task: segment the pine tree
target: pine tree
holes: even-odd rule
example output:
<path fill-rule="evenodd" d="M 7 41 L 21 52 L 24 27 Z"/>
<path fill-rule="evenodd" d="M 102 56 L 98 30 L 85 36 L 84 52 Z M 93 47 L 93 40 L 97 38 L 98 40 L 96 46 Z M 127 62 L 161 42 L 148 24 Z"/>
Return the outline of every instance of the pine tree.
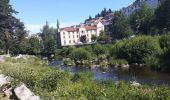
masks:
<path fill-rule="evenodd" d="M 13 44 L 13 40 L 15 39 L 17 35 L 15 33 L 20 30 L 21 31 L 19 32 L 24 31 L 24 26 L 18 19 L 13 16 L 13 15 L 17 13 L 12 7 L 9 3 L 9 0 L 0 0 L 0 40 L 3 42 L 6 55 L 7 54 L 9 54 L 11 45 Z"/>

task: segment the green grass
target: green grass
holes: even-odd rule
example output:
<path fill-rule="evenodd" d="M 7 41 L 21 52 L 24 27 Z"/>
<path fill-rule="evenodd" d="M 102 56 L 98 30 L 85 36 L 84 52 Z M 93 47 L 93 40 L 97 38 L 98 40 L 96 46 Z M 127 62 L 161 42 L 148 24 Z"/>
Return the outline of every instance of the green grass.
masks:
<path fill-rule="evenodd" d="M 170 89 L 168 86 L 164 86 L 156 87 L 146 86 L 134 87 L 130 85 L 123 82 L 121 82 L 117 85 L 116 85 L 111 81 L 96 81 L 92 79 L 92 75 L 88 73 L 78 73 L 74 75 L 70 73 L 61 71 L 53 68 L 48 67 L 46 63 L 43 62 L 39 59 L 35 57 L 31 57 L 27 59 L 17 59 L 9 58 L 5 63 L 0 65 L 0 69 L 2 73 L 9 76 L 13 78 L 13 86 L 15 86 L 21 82 L 25 83 L 36 95 L 40 95 L 40 97 L 44 100 L 170 100 Z"/>

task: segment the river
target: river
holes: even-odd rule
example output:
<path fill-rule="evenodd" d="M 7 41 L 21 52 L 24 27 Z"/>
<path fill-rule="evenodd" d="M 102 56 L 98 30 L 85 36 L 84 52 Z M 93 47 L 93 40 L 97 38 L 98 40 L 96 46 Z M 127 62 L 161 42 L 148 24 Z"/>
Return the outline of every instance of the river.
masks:
<path fill-rule="evenodd" d="M 93 74 L 95 80 L 110 80 L 110 79 L 114 81 L 115 82 L 119 82 L 117 81 L 124 80 L 126 82 L 132 81 L 136 81 L 142 84 L 155 85 L 169 85 L 170 87 L 170 74 L 166 73 L 163 73 L 155 71 L 150 70 L 148 67 L 134 68 L 125 69 L 117 68 L 109 68 L 105 71 L 102 70 L 102 69 L 95 67 L 93 68 L 83 67 L 69 66 L 61 65 L 62 62 L 58 61 L 54 61 L 48 65 L 51 66 L 58 68 L 60 70 L 62 70 L 74 73 L 83 72 L 89 72 Z"/>

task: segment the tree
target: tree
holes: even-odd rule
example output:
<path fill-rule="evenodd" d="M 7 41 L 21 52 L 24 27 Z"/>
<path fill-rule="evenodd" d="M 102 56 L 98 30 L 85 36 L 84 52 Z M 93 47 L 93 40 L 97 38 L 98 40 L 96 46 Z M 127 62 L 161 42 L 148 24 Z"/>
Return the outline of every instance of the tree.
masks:
<path fill-rule="evenodd" d="M 43 47 L 42 46 L 43 50 L 42 53 L 46 56 L 50 57 L 52 54 L 55 54 L 56 44 L 56 40 L 55 29 L 51 27 L 50 28 L 47 21 L 45 26 L 44 24 L 41 35 L 42 39 Z"/>
<path fill-rule="evenodd" d="M 31 37 L 29 40 L 29 46 L 30 52 L 28 53 L 33 54 L 35 54 L 36 55 L 40 53 L 41 47 L 40 48 L 41 44 L 40 46 L 40 40 L 36 37 Z"/>
<path fill-rule="evenodd" d="M 100 34 L 98 38 L 97 36 L 97 41 L 101 43 L 107 43 L 111 41 L 110 37 L 106 35 L 106 32 L 104 31 L 100 31 Z"/>
<path fill-rule="evenodd" d="M 91 39 L 94 43 L 97 39 L 97 36 L 96 35 L 92 35 Z"/>
<path fill-rule="evenodd" d="M 101 16 L 104 17 L 107 15 L 107 10 L 108 9 L 104 8 L 101 13 Z"/>
<path fill-rule="evenodd" d="M 57 25 L 56 34 L 56 38 L 57 48 L 60 48 L 61 46 L 60 40 L 61 42 L 60 35 L 60 31 L 59 33 L 60 25 L 59 20 L 57 20 Z"/>
<path fill-rule="evenodd" d="M 12 7 L 9 3 L 9 0 L 1 0 L 0 3 L 0 40 L 4 40 L 1 42 L 3 42 L 6 55 L 7 54 L 9 54 L 11 46 L 11 45 L 13 42 L 14 38 L 16 38 L 16 36 L 14 35 L 16 31 L 16 30 L 21 29 L 20 27 L 24 26 L 22 25 L 21 25 L 19 20 L 14 17 L 13 15 L 17 13 Z"/>
<path fill-rule="evenodd" d="M 170 31 L 170 6 L 169 6 L 170 4 L 170 0 L 164 0 L 161 4 L 156 11 L 155 15 L 156 13 L 156 23 L 158 28 L 163 31 L 165 30 L 166 31 Z"/>
<path fill-rule="evenodd" d="M 89 18 L 84 21 L 86 22 L 92 20 L 92 17 L 90 15 Z"/>
<path fill-rule="evenodd" d="M 80 38 L 80 40 L 82 43 L 86 43 L 87 41 L 86 35 L 82 35 Z"/>
<path fill-rule="evenodd" d="M 133 13 L 130 17 L 130 21 L 133 31 L 134 29 L 135 34 L 150 34 L 151 29 L 153 29 L 152 27 L 154 26 L 154 22 L 153 24 L 154 18 L 154 10 L 148 7 L 147 6 L 145 3 L 143 3 L 140 9 Z"/>
<path fill-rule="evenodd" d="M 115 12 L 115 16 L 112 22 L 111 28 L 113 40 L 117 39 L 121 39 L 129 37 L 131 35 L 132 35 L 133 32 L 132 31 L 129 23 L 125 16 L 124 16 L 122 12 Z"/>

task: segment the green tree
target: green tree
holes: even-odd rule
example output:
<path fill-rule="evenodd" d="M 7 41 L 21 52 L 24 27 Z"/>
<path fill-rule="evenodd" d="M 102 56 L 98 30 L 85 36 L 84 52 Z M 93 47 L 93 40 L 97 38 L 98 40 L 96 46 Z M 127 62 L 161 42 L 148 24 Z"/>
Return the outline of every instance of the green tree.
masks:
<path fill-rule="evenodd" d="M 43 26 L 42 33 L 41 33 L 43 48 L 42 46 L 43 50 L 42 52 L 43 54 L 44 55 L 49 57 L 53 54 L 55 54 L 56 44 L 57 46 L 56 42 L 56 38 L 55 29 L 49 26 L 48 23 L 48 22 L 45 23 L 47 24 Z"/>
<path fill-rule="evenodd" d="M 40 40 L 36 37 L 31 37 L 29 40 L 29 44 L 30 54 L 35 54 L 36 55 L 40 53 L 41 47 L 40 48 L 41 44 L 40 46 Z"/>
<path fill-rule="evenodd" d="M 96 35 L 92 35 L 91 38 L 92 42 L 95 42 L 97 40 L 97 36 Z"/>
<path fill-rule="evenodd" d="M 60 40 L 61 42 L 60 35 L 60 31 L 59 33 L 60 25 L 59 20 L 57 20 L 57 25 L 56 34 L 56 38 L 57 48 L 60 48 L 61 46 Z"/>
<path fill-rule="evenodd" d="M 112 31 L 113 40 L 117 39 L 121 39 L 129 37 L 131 35 L 132 35 L 133 32 L 132 31 L 129 23 L 127 19 L 123 14 L 122 12 L 115 12 L 115 16 L 112 22 L 112 23 L 111 27 Z"/>
<path fill-rule="evenodd" d="M 80 40 L 82 43 L 86 43 L 87 41 L 86 35 L 82 35 L 80 38 Z"/>
<path fill-rule="evenodd" d="M 2 40 L 4 49 L 5 49 L 5 53 L 8 54 L 10 53 L 10 49 L 12 44 L 13 44 L 15 38 L 18 38 L 17 35 L 14 34 L 18 32 L 16 31 L 23 29 L 22 26 L 23 28 L 23 24 L 21 24 L 21 23 L 18 19 L 14 17 L 14 14 L 18 13 L 12 8 L 13 7 L 9 4 L 9 0 L 1 0 L 0 3 L 0 40 Z"/>
<path fill-rule="evenodd" d="M 143 3 L 140 9 L 132 14 L 130 17 L 130 21 L 132 28 L 136 34 L 150 34 L 151 29 L 153 29 L 154 25 L 153 26 L 154 22 L 153 23 L 154 19 L 154 10 L 148 7 L 147 6 L 145 3 Z"/>
<path fill-rule="evenodd" d="M 167 31 L 170 31 L 170 5 L 169 7 L 170 3 L 170 0 L 163 0 L 163 1 L 156 11 L 156 20 L 157 26 L 160 30 L 165 31 L 163 30 Z"/>
<path fill-rule="evenodd" d="M 97 41 L 101 43 L 107 43 L 111 41 L 110 37 L 106 35 L 106 32 L 104 31 L 100 31 L 100 34 L 98 38 L 97 36 Z"/>

